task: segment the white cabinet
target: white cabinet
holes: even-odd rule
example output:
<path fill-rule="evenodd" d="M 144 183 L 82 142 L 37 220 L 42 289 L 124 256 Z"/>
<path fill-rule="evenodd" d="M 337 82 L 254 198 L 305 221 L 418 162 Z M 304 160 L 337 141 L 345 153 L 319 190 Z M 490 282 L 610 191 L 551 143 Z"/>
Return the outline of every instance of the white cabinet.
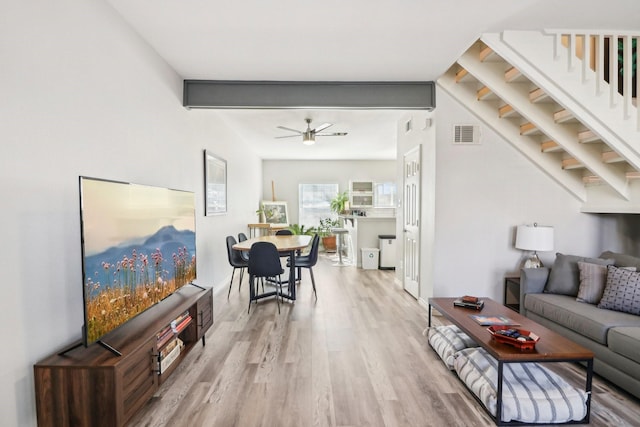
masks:
<path fill-rule="evenodd" d="M 373 202 L 374 194 L 374 185 L 372 181 L 350 181 L 350 206 L 353 208 L 360 208 L 373 207 L 374 201 Z"/>

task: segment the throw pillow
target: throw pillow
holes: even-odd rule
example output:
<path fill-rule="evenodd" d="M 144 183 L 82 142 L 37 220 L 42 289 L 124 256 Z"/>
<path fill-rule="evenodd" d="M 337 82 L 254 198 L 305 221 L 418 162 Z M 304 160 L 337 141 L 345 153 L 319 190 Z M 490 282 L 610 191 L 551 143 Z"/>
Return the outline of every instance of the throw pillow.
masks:
<path fill-rule="evenodd" d="M 579 289 L 579 275 L 578 262 L 585 262 L 603 265 L 614 264 L 612 259 L 588 258 L 574 255 L 565 255 L 561 253 L 557 253 L 556 258 L 550 272 L 548 281 L 545 287 L 545 292 L 548 293 L 568 295 L 576 297 Z"/>
<path fill-rule="evenodd" d="M 599 303 L 606 285 L 608 271 L 607 266 L 579 261 L 578 263 L 579 273 L 579 290 L 576 300 L 580 302 L 595 304 Z M 636 267 L 624 267 L 624 269 L 631 271 L 636 271 Z"/>
<path fill-rule="evenodd" d="M 640 315 L 640 272 L 634 272 L 613 266 L 608 266 L 607 280 L 603 295 L 597 308 L 600 308 Z"/>

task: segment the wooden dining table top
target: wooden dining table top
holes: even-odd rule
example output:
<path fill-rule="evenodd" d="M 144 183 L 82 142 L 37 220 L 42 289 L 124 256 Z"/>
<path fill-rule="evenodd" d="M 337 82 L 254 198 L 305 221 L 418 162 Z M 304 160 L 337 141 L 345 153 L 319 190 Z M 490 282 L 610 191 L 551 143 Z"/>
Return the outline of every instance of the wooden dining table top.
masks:
<path fill-rule="evenodd" d="M 308 235 L 270 235 L 266 236 L 258 236 L 239 242 L 232 246 L 233 249 L 243 251 L 249 251 L 252 245 L 257 242 L 269 242 L 273 243 L 278 251 L 290 251 L 302 249 L 308 246 L 311 241 L 312 237 Z"/>

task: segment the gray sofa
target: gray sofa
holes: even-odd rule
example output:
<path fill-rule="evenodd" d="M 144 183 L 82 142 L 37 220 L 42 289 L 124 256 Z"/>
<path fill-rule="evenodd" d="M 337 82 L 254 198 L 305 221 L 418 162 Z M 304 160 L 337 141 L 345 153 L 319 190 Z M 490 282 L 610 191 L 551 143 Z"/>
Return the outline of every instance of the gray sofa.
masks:
<path fill-rule="evenodd" d="M 594 364 L 594 371 L 640 399 L 640 315 L 632 314 L 640 311 L 639 299 L 640 295 L 640 258 L 606 251 L 597 259 L 585 258 L 557 253 L 555 263 L 551 268 L 521 269 L 520 310 L 522 314 L 593 351 L 595 355 Z M 600 304 L 595 304 L 593 299 L 586 302 L 578 296 L 583 296 L 589 278 L 587 268 L 599 269 L 598 265 L 604 265 L 605 294 L 595 298 Z M 624 275 L 626 288 L 616 296 L 611 294 L 617 287 L 613 274 Z M 601 308 L 612 302 L 620 303 L 620 293 L 624 295 L 626 307 Z M 606 266 L 631 267 L 626 269 Z"/>

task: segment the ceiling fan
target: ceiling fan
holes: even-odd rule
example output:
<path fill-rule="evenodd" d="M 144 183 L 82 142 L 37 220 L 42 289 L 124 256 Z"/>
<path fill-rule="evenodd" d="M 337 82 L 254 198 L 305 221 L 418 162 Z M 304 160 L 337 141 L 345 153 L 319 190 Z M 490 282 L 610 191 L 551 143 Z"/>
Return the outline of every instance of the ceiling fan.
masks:
<path fill-rule="evenodd" d="M 345 132 L 336 132 L 332 133 L 322 132 L 322 131 L 333 125 L 330 123 L 325 123 L 320 125 L 313 129 L 310 128 L 310 124 L 312 120 L 310 118 L 306 118 L 305 120 L 307 124 L 307 129 L 303 131 L 298 130 L 289 128 L 282 126 L 277 126 L 278 128 L 296 133 L 296 135 L 279 136 L 275 138 L 286 138 L 295 137 L 301 135 L 303 144 L 308 145 L 313 145 L 315 142 L 315 136 L 344 136 L 348 134 Z"/>

